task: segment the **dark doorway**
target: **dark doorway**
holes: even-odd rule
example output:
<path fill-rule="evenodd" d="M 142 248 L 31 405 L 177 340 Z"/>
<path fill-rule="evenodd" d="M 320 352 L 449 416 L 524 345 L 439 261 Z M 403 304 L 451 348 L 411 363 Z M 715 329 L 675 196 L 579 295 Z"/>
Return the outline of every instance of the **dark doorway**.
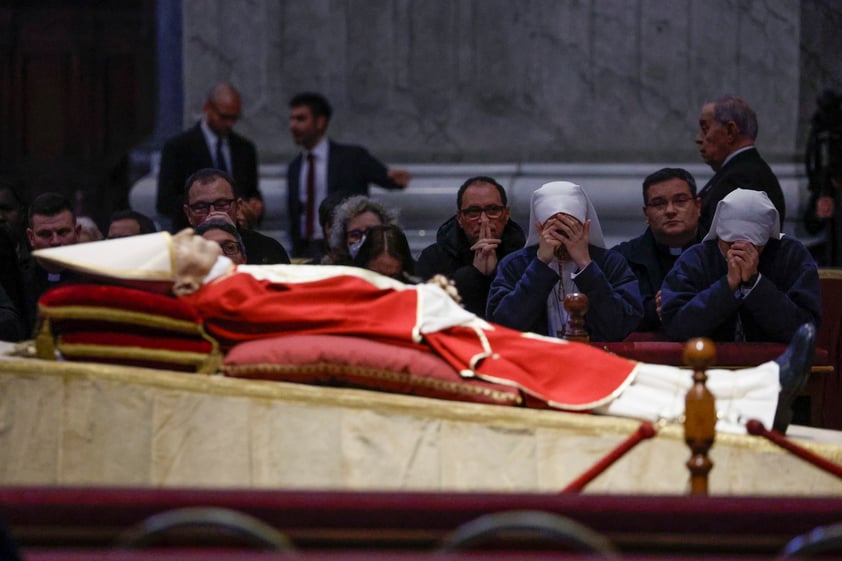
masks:
<path fill-rule="evenodd" d="M 36 1 L 4 2 L 0 9 L 0 139 L 0 165 L 6 173 L 18 173 L 26 183 L 30 198 L 45 191 L 59 191 L 75 199 L 78 212 L 91 216 L 102 226 L 112 210 L 127 206 L 129 151 L 154 129 L 156 94 L 155 58 L 156 45 L 154 0 L 76 1 Z"/>

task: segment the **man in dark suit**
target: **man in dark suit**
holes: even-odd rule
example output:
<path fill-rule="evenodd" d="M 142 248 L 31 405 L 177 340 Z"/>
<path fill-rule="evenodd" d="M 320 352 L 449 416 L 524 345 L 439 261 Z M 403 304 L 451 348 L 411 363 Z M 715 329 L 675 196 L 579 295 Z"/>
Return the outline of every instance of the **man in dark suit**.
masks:
<path fill-rule="evenodd" d="M 197 170 L 207 168 L 219 169 L 233 176 L 239 190 L 237 196 L 242 198 L 256 216 L 262 216 L 264 207 L 258 187 L 258 164 L 256 148 L 251 141 L 233 132 L 232 127 L 239 118 L 241 111 L 241 96 L 231 84 L 219 83 L 211 90 L 203 106 L 204 117 L 192 128 L 168 140 L 163 147 L 158 182 L 156 209 L 162 219 L 164 229 L 175 231 L 187 226 L 182 209 L 183 201 L 182 196 L 186 179 Z"/>
<path fill-rule="evenodd" d="M 766 192 L 779 214 L 782 227 L 785 217 L 785 200 L 779 181 L 769 166 L 762 158 L 754 145 L 758 131 L 756 114 L 742 98 L 730 94 L 704 104 L 699 119 L 700 131 L 696 138 L 702 158 L 716 173 L 699 193 L 702 203 L 699 231 L 703 236 L 709 230 L 717 203 L 736 188 L 748 189 Z"/>
<path fill-rule="evenodd" d="M 318 222 L 318 209 L 320 202 L 333 193 L 344 193 L 348 195 L 367 195 L 370 182 L 388 189 L 404 189 L 407 185 L 411 176 L 404 170 L 390 170 L 361 146 L 341 144 L 328 139 L 326 133 L 332 110 L 327 100 L 319 93 L 299 93 L 290 100 L 290 129 L 293 139 L 304 150 L 288 165 L 287 176 L 288 213 L 294 257 L 310 257 L 322 250 L 323 234 Z"/>

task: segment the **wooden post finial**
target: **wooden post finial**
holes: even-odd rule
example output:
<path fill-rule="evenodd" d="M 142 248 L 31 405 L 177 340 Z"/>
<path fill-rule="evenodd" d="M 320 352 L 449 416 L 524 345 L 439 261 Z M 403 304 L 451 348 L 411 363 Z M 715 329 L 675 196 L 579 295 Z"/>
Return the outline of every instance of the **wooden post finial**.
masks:
<path fill-rule="evenodd" d="M 585 343 L 589 343 L 589 336 L 585 328 L 585 322 L 584 317 L 588 310 L 588 297 L 582 293 L 574 292 L 565 296 L 563 302 L 564 307 L 568 315 L 568 321 L 561 336 L 567 340 Z"/>
<path fill-rule="evenodd" d="M 708 491 L 708 476 L 713 466 L 708 454 L 715 438 L 716 412 L 714 397 L 706 386 L 706 371 L 716 361 L 716 348 L 711 340 L 703 338 L 688 340 L 683 356 L 685 363 L 693 369 L 693 384 L 685 397 L 685 440 L 691 450 L 691 456 L 687 463 L 691 478 L 691 495 L 706 495 Z"/>

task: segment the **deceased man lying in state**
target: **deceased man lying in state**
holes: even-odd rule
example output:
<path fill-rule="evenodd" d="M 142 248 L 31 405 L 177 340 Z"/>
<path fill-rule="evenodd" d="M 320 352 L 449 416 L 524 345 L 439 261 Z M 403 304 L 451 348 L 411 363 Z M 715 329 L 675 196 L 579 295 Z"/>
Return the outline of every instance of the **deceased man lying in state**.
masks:
<path fill-rule="evenodd" d="M 555 408 L 655 420 L 678 420 L 683 413 L 685 394 L 691 383 L 691 372 L 673 367 L 631 361 L 590 346 L 510 329 L 489 323 L 460 307 L 447 287 L 439 283 L 407 285 L 367 270 L 352 267 L 291 265 L 235 265 L 221 254 L 219 245 L 185 230 L 173 237 L 166 232 L 98 242 L 96 248 L 90 244 L 46 249 L 33 253 L 42 262 L 58 264 L 100 279 L 170 293 L 197 309 L 208 331 L 225 349 L 239 342 L 290 333 L 344 335 L 362 337 L 399 345 L 423 344 L 453 366 L 461 375 L 514 386 Z M 717 400 L 717 430 L 744 433 L 746 420 L 756 419 L 771 427 L 777 410 L 789 410 L 810 369 L 816 329 L 808 323 L 799 330 L 786 352 L 774 361 L 741 370 L 709 370 L 707 384 Z"/>

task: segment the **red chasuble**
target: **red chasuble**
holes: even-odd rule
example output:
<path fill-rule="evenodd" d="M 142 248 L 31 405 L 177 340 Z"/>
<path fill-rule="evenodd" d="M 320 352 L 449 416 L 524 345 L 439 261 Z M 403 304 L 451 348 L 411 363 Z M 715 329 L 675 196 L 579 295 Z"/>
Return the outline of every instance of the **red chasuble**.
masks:
<path fill-rule="evenodd" d="M 637 363 L 586 345 L 541 337 L 478 321 L 423 333 L 423 341 L 418 340 L 418 326 L 424 323 L 422 294 L 411 287 L 404 290 L 379 287 L 358 276 L 342 275 L 306 282 L 274 282 L 257 279 L 247 273 L 236 273 L 207 284 L 197 292 L 181 298 L 194 307 L 204 319 L 207 330 L 219 339 L 224 347 L 243 341 L 293 333 L 347 335 L 373 339 L 401 345 L 426 344 L 465 377 L 475 376 L 490 381 L 515 386 L 557 408 L 582 411 L 602 405 L 613 399 L 632 381 Z"/>

